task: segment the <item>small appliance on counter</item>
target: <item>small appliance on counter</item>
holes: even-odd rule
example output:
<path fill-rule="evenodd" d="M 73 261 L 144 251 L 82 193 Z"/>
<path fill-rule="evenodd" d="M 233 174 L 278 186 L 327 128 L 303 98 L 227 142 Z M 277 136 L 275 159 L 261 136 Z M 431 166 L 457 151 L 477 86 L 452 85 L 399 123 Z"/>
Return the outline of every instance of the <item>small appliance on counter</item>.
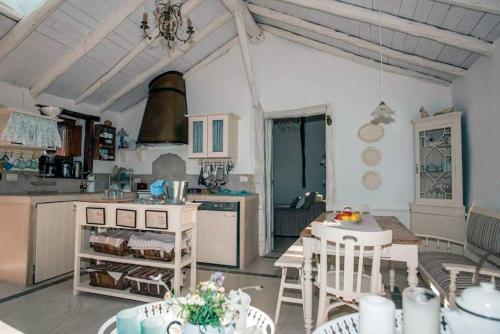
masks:
<path fill-rule="evenodd" d="M 39 175 L 43 177 L 55 177 L 55 173 L 54 169 L 55 169 L 54 163 L 55 157 L 55 152 L 51 151 L 45 151 L 39 158 L 38 165 L 39 171 Z"/>

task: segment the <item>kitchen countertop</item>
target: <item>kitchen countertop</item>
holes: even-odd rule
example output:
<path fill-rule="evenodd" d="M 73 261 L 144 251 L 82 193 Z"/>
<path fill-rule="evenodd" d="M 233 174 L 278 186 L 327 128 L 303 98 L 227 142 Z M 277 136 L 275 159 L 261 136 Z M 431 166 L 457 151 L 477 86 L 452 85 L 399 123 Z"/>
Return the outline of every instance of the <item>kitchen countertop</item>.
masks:
<path fill-rule="evenodd" d="M 87 193 L 75 192 L 67 193 L 41 192 L 40 193 L 10 194 L 0 194 L 0 201 L 7 203 L 9 202 L 14 203 L 25 203 L 29 202 L 32 204 L 47 202 L 70 201 L 78 200 L 83 197 L 88 197 L 93 198 L 97 197 L 99 198 L 103 197 L 103 192 Z"/>

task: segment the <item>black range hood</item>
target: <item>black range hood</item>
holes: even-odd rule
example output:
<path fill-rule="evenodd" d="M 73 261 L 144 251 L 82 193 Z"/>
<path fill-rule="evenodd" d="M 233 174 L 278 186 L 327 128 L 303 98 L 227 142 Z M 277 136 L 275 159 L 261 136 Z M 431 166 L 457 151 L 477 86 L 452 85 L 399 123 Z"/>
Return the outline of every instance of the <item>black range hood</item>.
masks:
<path fill-rule="evenodd" d="M 181 72 L 170 71 L 162 74 L 152 79 L 149 85 L 149 93 L 137 141 L 138 145 L 173 144 L 188 144 L 188 130 L 187 109 L 185 83 Z"/>

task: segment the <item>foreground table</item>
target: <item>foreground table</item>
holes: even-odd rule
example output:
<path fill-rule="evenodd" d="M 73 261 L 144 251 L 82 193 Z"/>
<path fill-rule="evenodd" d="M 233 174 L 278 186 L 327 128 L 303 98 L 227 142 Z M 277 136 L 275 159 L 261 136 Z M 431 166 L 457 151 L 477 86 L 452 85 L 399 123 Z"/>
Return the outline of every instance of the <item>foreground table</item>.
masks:
<path fill-rule="evenodd" d="M 420 240 L 405 226 L 395 217 L 389 216 L 374 216 L 377 223 L 382 230 L 393 230 L 392 245 L 383 248 L 382 258 L 386 260 L 404 262 L 406 263 L 408 275 L 408 285 L 415 288 L 418 284 L 417 270 L 418 266 L 418 247 Z M 306 333 L 311 333 L 313 327 L 312 312 L 312 284 L 312 258 L 314 253 L 319 253 L 320 247 L 320 241 L 312 235 L 310 225 L 302 231 L 304 259 L 304 318 Z M 395 269 L 391 264 L 389 272 L 389 281 L 391 292 L 393 291 L 395 283 Z M 329 212 L 325 212 L 318 217 L 312 224 L 324 222 Z"/>

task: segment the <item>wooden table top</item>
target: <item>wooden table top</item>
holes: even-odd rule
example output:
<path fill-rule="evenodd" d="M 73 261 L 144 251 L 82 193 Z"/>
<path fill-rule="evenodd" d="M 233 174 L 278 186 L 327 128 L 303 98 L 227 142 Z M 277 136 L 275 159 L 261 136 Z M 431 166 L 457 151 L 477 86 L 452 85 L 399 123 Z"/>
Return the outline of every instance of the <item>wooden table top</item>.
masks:
<path fill-rule="evenodd" d="M 393 216 L 374 216 L 374 218 L 382 230 L 392 230 L 392 244 L 408 244 L 412 245 L 415 244 L 417 245 L 421 243 L 421 240 L 395 217 Z M 312 237 L 311 226 L 312 225 L 308 225 L 301 233 L 301 237 Z M 326 215 L 331 212 L 324 212 L 313 221 L 316 222 L 324 222 L 326 218 Z"/>

